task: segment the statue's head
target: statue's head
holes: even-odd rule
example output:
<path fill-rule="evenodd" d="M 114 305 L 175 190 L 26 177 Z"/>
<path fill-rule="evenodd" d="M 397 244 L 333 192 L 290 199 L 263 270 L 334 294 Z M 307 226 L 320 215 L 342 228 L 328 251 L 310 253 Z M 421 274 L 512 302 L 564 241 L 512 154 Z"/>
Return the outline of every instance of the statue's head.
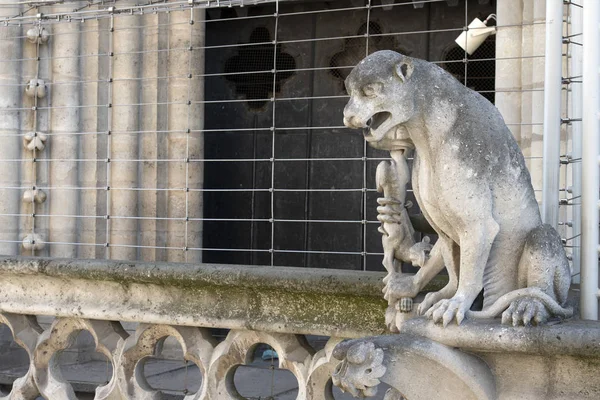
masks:
<path fill-rule="evenodd" d="M 344 83 L 351 98 L 344 109 L 344 124 L 350 128 L 368 128 L 364 138 L 374 147 L 388 150 L 401 149 L 406 149 L 414 147 L 408 135 L 408 131 L 401 125 L 413 118 L 415 110 L 414 89 L 411 80 L 415 67 L 413 59 L 393 51 L 386 50 L 373 53 L 361 61 L 351 72 Z"/>

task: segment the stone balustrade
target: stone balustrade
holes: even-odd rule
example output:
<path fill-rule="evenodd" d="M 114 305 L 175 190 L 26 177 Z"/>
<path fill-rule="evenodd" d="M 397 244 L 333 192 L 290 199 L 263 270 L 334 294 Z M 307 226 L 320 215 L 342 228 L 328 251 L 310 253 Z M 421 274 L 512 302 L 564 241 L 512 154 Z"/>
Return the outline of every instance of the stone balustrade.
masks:
<path fill-rule="evenodd" d="M 0 395 L 0 399 L 36 399 L 40 394 L 46 399 L 76 399 L 75 390 L 62 374 L 56 355 L 70 347 L 79 332 L 88 331 L 93 339 L 96 352 L 102 354 L 113 366 L 107 383 L 97 387 L 94 399 L 161 399 L 164 395 L 150 386 L 141 370 L 144 361 L 153 355 L 167 337 L 174 337 L 181 347 L 184 359 L 197 365 L 202 377 L 200 389 L 184 399 L 241 399 L 233 382 L 236 367 L 251 361 L 253 350 L 259 344 L 267 344 L 276 351 L 280 368 L 290 370 L 298 382 L 298 399 L 332 399 L 331 373 L 339 362 L 332 358 L 333 348 L 343 339 L 385 334 L 384 313 L 387 304 L 381 297 L 381 273 L 334 270 L 310 270 L 295 268 L 219 265 L 182 265 L 91 260 L 66 260 L 6 257 L 0 259 L 0 276 L 2 280 L 0 291 L 0 322 L 8 326 L 17 345 L 26 350 L 30 359 L 28 372 L 15 381 L 11 392 Z M 323 349 L 316 351 L 305 341 L 304 333 L 331 337 Z M 218 342 L 211 332 L 210 327 L 230 328 L 225 340 Z M 43 330 L 37 319 L 39 315 L 55 316 L 53 323 Z M 136 331 L 128 334 L 123 327 L 129 322 L 139 322 Z"/>
<path fill-rule="evenodd" d="M 183 349 L 184 359 L 197 365 L 203 376 L 198 392 L 185 395 L 184 399 L 233 399 L 241 398 L 234 385 L 233 378 L 236 367 L 246 363 L 254 347 L 259 344 L 268 344 L 278 353 L 279 367 L 292 372 L 298 383 L 298 399 L 331 399 L 330 377 L 339 360 L 332 359 L 332 350 L 341 339 L 331 338 L 324 349 L 316 352 L 306 343 L 303 335 L 247 330 L 231 330 L 224 341 L 217 343 L 206 328 L 166 325 L 141 324 L 133 335 L 128 335 L 119 322 L 72 318 L 57 318 L 48 329 L 43 330 L 32 316 L 5 313 L 0 315 L 0 321 L 10 327 L 15 342 L 26 350 L 31 360 L 29 369 L 25 375 L 15 381 L 11 392 L 0 395 L 0 399 L 36 399 L 40 394 L 47 399 L 77 399 L 74 389 L 64 378 L 56 361 L 57 354 L 69 347 L 75 336 L 81 329 L 90 332 L 96 345 L 96 351 L 103 354 L 112 365 L 113 373 L 108 382 L 96 388 L 95 399 L 163 399 L 162 392 L 154 390 L 140 371 L 140 365 L 149 357 L 155 354 L 155 350 L 166 337 L 174 337 Z"/>
<path fill-rule="evenodd" d="M 0 385 L 0 399 L 82 399 L 81 382 L 74 382 L 64 374 L 61 358 L 70 351 L 80 332 L 89 332 L 91 347 L 107 367 L 85 391 L 95 388 L 95 399 L 173 399 L 177 397 L 153 384 L 145 369 L 170 339 L 180 345 L 182 362 L 194 367 L 193 382 L 182 391 L 184 399 L 220 400 L 257 398 L 241 392 L 235 380 L 239 367 L 252 363 L 255 350 L 262 345 L 270 346 L 278 358 L 270 362 L 294 376 L 298 386 L 291 398 L 299 400 L 340 400 L 339 391 L 335 397 L 333 383 L 354 394 L 373 395 L 379 400 L 448 398 L 472 399 L 594 399 L 599 395 L 600 325 L 596 322 L 572 320 L 535 327 L 501 326 L 499 321 L 466 321 L 460 326 L 442 327 L 420 317 L 405 321 L 399 335 L 386 335 L 384 316 L 387 302 L 381 298 L 382 273 L 351 271 L 253 266 L 168 264 L 115 261 L 0 257 L 0 325 L 7 325 L 12 334 L 12 346 L 24 349 L 26 365 L 11 387 Z M 311 345 L 309 334 L 329 337 L 323 347 Z M 0 367 L 6 366 L 8 353 L 0 349 Z M 230 329 L 223 340 L 212 327 Z M 55 318 L 49 324 L 44 316 Z"/>

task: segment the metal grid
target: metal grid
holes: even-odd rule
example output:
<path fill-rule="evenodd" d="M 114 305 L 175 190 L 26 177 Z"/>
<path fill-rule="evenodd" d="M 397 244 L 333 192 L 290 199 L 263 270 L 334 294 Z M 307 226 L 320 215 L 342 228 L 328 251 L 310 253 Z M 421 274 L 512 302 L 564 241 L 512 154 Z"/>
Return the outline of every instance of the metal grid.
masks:
<path fill-rule="evenodd" d="M 57 57 L 41 42 L 14 58 L 0 60 L 34 69 L 34 79 L 43 79 L 50 94 L 62 85 L 98 88 L 98 102 L 56 105 L 51 95 L 28 104 L 25 99 L 5 109 L 1 113 L 19 113 L 21 119 L 31 118 L 32 126 L 22 121 L 17 129 L 2 132 L 2 142 L 43 130 L 49 145 L 59 137 L 93 137 L 98 146 L 95 157 L 70 156 L 57 158 L 37 149 L 17 155 L 3 155 L 0 164 L 14 164 L 23 184 L 3 184 L 0 189 L 11 191 L 44 190 L 51 201 L 54 191 L 75 191 L 73 213 L 56 212 L 44 203 L 21 206 L 18 212 L 1 212 L 19 225 L 18 237 L 0 242 L 13 244 L 20 253 L 54 256 L 53 247 L 67 247 L 75 257 L 150 259 L 165 261 L 214 261 L 380 270 L 381 254 L 375 209 L 374 168 L 387 154 L 367 148 L 366 142 L 341 125 L 341 110 L 347 98 L 341 82 L 359 59 L 384 47 L 411 53 L 411 39 L 427 43 L 425 54 L 411 54 L 439 64 L 492 101 L 497 91 L 493 85 L 496 65 L 513 58 L 496 57 L 493 38 L 471 57 L 452 43 L 474 17 L 485 18 L 492 5 L 484 2 L 438 0 L 383 2 L 373 0 L 325 3 L 241 1 L 179 1 L 136 4 L 123 1 L 73 2 L 18 2 L 1 4 L 2 41 L 25 40 L 28 28 L 48 28 L 50 42 L 73 33 L 53 31 L 53 27 L 79 24 L 78 35 L 98 35 L 97 51 L 81 43 L 76 54 Z M 187 55 L 187 68 L 156 68 L 156 72 L 116 78 L 115 58 L 136 54 L 141 61 L 150 55 L 165 63 L 179 53 Z M 73 110 L 82 113 L 91 108 L 97 117 L 96 129 L 51 130 L 54 114 Z M 83 220 L 95 220 L 93 240 L 84 241 L 77 233 L 72 240 L 57 240 L 48 235 L 54 224 L 66 221 L 79 233 Z M 384 14 L 397 10 L 426 18 L 427 28 L 416 30 L 382 24 Z M 205 43 L 172 46 L 168 35 L 179 25 L 189 28 L 190 44 L 199 24 L 207 34 Z M 53 79 L 52 63 L 60 59 L 76 59 L 81 73 L 64 81 Z M 294 106 L 336 111 L 339 115 L 326 124 L 314 116 L 301 123 L 294 116 Z M 54 166 L 67 164 L 80 171 L 75 185 L 52 185 Z M 177 98 L 170 97 L 171 84 L 185 80 L 204 84 L 203 98 L 194 100 L 189 83 L 187 95 Z M 171 135 L 179 135 L 185 143 L 178 154 L 161 151 L 160 145 Z M 155 196 L 167 204 L 144 216 L 141 196 Z M 233 121 L 210 113 L 217 108 L 242 111 L 250 117 Z M 336 19 L 342 24 L 348 18 L 354 23 L 327 36 L 319 25 Z M 432 24 L 432 13 L 445 9 L 461 14 L 461 18 Z M 94 62 L 105 66 L 105 75 L 87 76 L 80 68 Z M 125 110 L 136 115 L 133 125 L 115 124 L 115 114 Z M 97 193 L 95 212 L 83 213 L 85 192 Z M 306 152 L 282 148 L 293 135 L 301 136 Z M 144 137 L 156 138 L 152 157 L 137 149 Z M 143 130 L 143 120 L 154 112 L 167 121 Z M 139 94 L 147 84 L 158 87 L 153 101 L 147 101 Z M 81 178 L 90 164 L 97 168 L 97 185 Z M 316 52 L 316 46 L 330 46 L 327 57 L 308 57 L 306 51 Z M 152 242 L 143 241 L 145 222 L 156 225 Z M 292 90 L 293 81 L 301 79 L 313 86 L 313 91 Z M 562 213 L 567 247 L 577 236 L 566 230 L 570 214 Z M 292 29 L 294 23 L 310 16 L 312 30 Z M 138 44 L 147 35 L 157 35 L 159 43 L 153 48 Z M 186 107 L 186 121 L 175 121 L 169 110 Z M 25 89 L 26 83 L 2 79 L 1 87 Z M 511 126 L 542 126 L 542 121 L 506 121 Z M 180 177 L 163 182 L 164 170 L 181 169 Z M 192 154 L 190 142 L 204 140 L 204 153 Z M 325 134 L 348 140 L 338 148 L 323 138 Z M 114 203 L 136 205 L 131 213 L 115 211 Z M 153 186 L 143 180 L 148 164 L 156 175 Z M 124 35 L 137 36 L 138 46 L 123 46 Z M 229 34 L 236 25 L 246 32 L 245 39 Z M 499 90 L 503 92 L 543 92 L 543 88 Z M 430 47 L 432 41 L 448 43 L 443 52 Z M 572 206 L 574 198 L 564 190 L 563 206 Z M 181 209 L 171 213 L 168 203 L 182 200 Z M 537 49 L 534 54 L 520 58 L 543 59 L 543 50 Z M 163 239 L 172 230 L 182 233 L 177 240 Z M 234 177 L 249 172 L 250 178 L 241 185 Z M 114 183 L 115 169 L 129 177 Z M 195 65 L 193 53 L 206 62 L 204 66 Z M 516 27 L 509 24 L 496 26 L 498 31 Z M 323 90 L 314 90 L 314 85 L 329 82 Z M 118 237 L 121 231 L 128 233 L 130 241 Z M 565 165 L 577 161 L 565 154 Z M 202 231 L 203 240 L 189 238 Z M 286 182 L 288 176 L 305 178 Z M 212 68 L 209 60 L 222 60 Z M 197 17 L 207 8 L 207 18 Z M 121 184 L 128 179 L 135 181 L 132 185 Z M 36 240 L 44 242 L 44 247 L 36 247 Z M 78 249 L 87 247 L 94 249 L 85 253 Z M 571 174 L 564 167 L 566 182 Z M 154 26 L 147 22 L 155 14 Z M 237 183 L 224 188 L 222 182 Z M 578 81 L 566 81 L 566 88 Z M 253 143 L 251 153 L 245 146 Z M 544 24 L 535 20 L 528 25 Z"/>

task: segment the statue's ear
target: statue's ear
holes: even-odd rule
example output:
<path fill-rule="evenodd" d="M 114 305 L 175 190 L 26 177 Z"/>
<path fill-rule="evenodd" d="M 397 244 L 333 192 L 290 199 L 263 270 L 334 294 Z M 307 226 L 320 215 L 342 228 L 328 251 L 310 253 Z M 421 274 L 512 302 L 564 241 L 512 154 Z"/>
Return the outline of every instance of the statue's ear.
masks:
<path fill-rule="evenodd" d="M 409 80 L 414 70 L 414 66 L 410 62 L 404 61 L 402 61 L 395 65 L 395 72 L 402 82 L 405 82 Z"/>

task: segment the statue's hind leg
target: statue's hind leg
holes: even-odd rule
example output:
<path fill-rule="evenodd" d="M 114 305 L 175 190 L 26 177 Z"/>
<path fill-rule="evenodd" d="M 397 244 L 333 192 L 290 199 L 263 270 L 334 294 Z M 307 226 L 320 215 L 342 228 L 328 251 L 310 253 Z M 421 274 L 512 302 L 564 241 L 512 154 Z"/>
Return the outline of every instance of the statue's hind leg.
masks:
<path fill-rule="evenodd" d="M 526 241 L 519 265 L 519 287 L 537 287 L 545 293 L 556 300 L 558 304 L 563 305 L 566 301 L 570 284 L 570 271 L 568 261 L 558 233 L 550 225 L 542 225 L 530 232 Z M 543 323 L 552 316 L 547 307 L 535 296 L 519 298 L 512 302 L 502 316 L 502 324 L 522 325 L 539 324 Z"/>

